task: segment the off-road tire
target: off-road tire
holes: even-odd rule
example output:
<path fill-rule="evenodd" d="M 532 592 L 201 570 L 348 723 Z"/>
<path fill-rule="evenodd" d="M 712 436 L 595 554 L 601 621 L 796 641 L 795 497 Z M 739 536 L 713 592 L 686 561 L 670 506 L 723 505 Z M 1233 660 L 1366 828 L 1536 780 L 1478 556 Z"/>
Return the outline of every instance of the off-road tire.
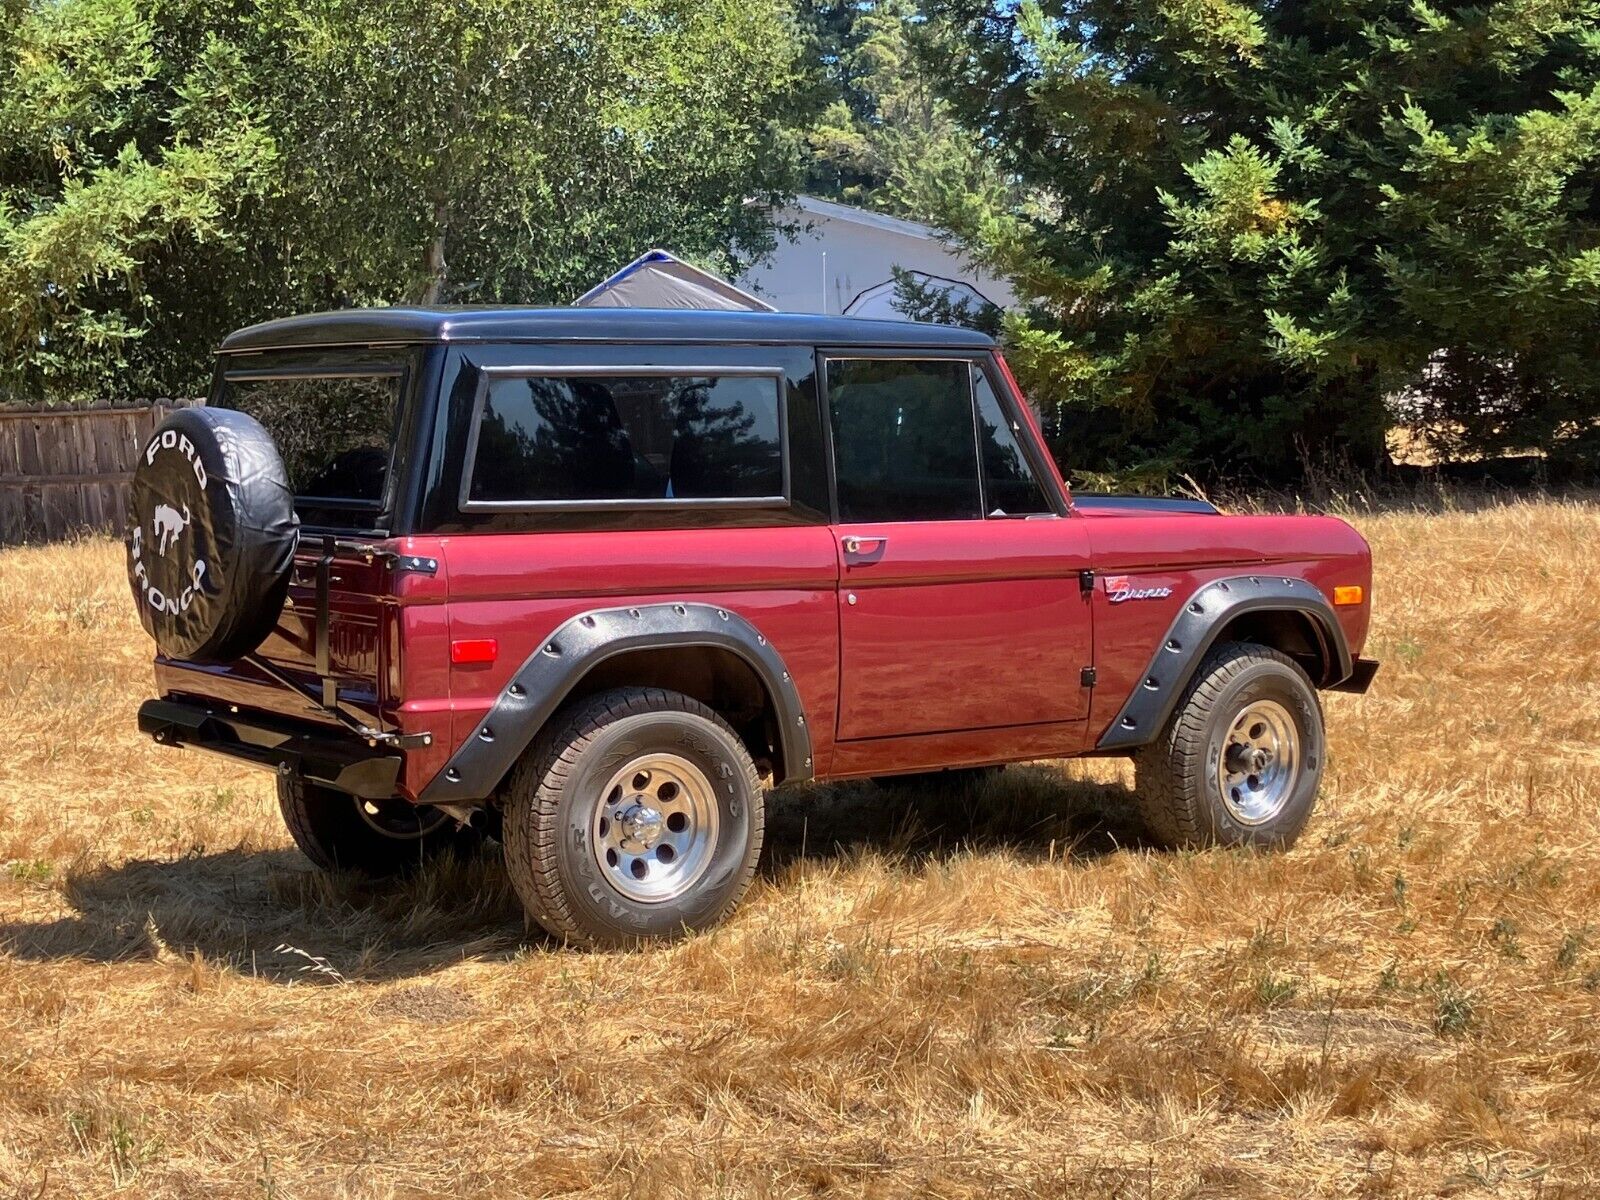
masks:
<path fill-rule="evenodd" d="M 326 871 L 348 870 L 377 879 L 405 874 L 443 853 L 468 854 L 477 846 L 480 836 L 426 806 L 392 813 L 402 824 L 414 811 L 420 828 L 415 836 L 394 836 L 384 833 L 363 817 L 359 798 L 292 777 L 277 777 L 278 800 L 284 821 L 298 848 L 318 867 Z M 380 802 L 385 806 L 407 805 L 402 799 Z"/>
<path fill-rule="evenodd" d="M 508 877 L 531 918 L 554 938 L 586 948 L 626 948 L 714 926 L 730 914 L 747 891 L 755 871 L 764 836 L 764 794 L 754 763 L 740 738 L 713 710 L 689 696 L 658 688 L 622 688 L 579 700 L 557 715 L 513 769 L 504 792 L 504 848 Z M 611 883 L 594 850 L 595 814 L 611 775 L 634 757 L 655 751 L 681 756 L 712 782 L 718 819 L 707 868 L 681 895 L 649 903 L 629 897 Z"/>
<path fill-rule="evenodd" d="M 1213 648 L 1203 660 L 1158 739 L 1135 755 L 1137 804 L 1146 829 L 1155 842 L 1170 848 L 1230 845 L 1282 848 L 1294 843 L 1307 822 L 1317 794 L 1325 763 L 1326 745 L 1320 699 L 1305 671 L 1284 653 L 1259 644 L 1229 642 Z M 1242 822 L 1228 809 L 1218 778 L 1218 765 L 1233 721 L 1257 700 L 1274 701 L 1293 718 L 1299 737 L 1299 768 L 1277 813 L 1255 824 Z"/>

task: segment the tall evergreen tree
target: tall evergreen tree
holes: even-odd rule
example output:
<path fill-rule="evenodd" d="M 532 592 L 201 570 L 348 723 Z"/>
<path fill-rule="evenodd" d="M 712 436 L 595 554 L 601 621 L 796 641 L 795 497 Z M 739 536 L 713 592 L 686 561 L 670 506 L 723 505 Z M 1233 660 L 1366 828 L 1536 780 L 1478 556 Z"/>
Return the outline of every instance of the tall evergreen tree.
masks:
<path fill-rule="evenodd" d="M 1454 452 L 1541 448 L 1556 458 L 1600 458 L 1600 5 L 1591 0 L 1321 0 L 1316 4 L 1269 0 L 932 0 L 932 11 L 958 31 L 960 51 L 928 59 L 956 113 L 975 129 L 1024 202 L 998 189 L 945 193 L 943 215 L 1034 303 L 1010 328 L 1017 364 L 1046 409 L 1061 457 L 1073 467 L 1160 476 L 1181 468 L 1237 477 L 1284 478 L 1306 457 L 1342 453 L 1365 465 L 1379 461 L 1395 395 L 1407 398 L 1399 417 L 1428 428 Z"/>
<path fill-rule="evenodd" d="M 978 177 L 974 140 L 958 122 L 950 105 L 940 96 L 928 64 L 946 41 L 944 26 L 927 21 L 915 0 L 847 0 L 843 4 L 803 0 L 799 8 L 803 26 L 809 30 L 819 115 L 804 133 L 809 151 L 807 187 L 812 193 L 919 220 L 937 220 L 943 196 L 970 191 Z"/>

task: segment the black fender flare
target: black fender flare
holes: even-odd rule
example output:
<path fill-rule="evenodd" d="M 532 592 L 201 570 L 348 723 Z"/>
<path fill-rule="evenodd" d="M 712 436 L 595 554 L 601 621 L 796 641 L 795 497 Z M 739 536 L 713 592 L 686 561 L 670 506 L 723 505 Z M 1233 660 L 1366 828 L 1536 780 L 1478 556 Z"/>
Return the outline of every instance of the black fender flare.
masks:
<path fill-rule="evenodd" d="M 592 610 L 565 621 L 513 674 L 487 715 L 420 794 L 420 803 L 474 803 L 489 797 L 519 757 L 584 676 L 599 663 L 631 650 L 702 646 L 730 650 L 750 666 L 764 686 L 776 710 L 786 781 L 804 781 L 813 776 L 811 739 L 799 693 L 781 656 L 751 622 L 726 609 L 703 603 L 666 603 Z"/>
<path fill-rule="evenodd" d="M 1097 751 L 1131 750 L 1151 743 L 1167 722 L 1196 669 L 1229 622 L 1242 615 L 1260 612 L 1295 612 L 1308 617 L 1321 640 L 1330 669 L 1319 686 L 1332 688 L 1352 675 L 1354 664 L 1348 642 L 1329 601 L 1314 584 L 1299 578 L 1254 573 L 1214 580 L 1198 589 L 1181 607 L 1131 694 L 1096 744 Z"/>

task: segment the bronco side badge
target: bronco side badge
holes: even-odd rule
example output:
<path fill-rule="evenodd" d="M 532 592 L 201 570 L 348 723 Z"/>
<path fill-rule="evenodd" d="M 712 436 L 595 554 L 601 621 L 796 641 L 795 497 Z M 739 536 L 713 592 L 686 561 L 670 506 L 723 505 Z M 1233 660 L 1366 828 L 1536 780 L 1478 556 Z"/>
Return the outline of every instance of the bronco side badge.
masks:
<path fill-rule="evenodd" d="M 1129 576 L 1112 576 L 1106 578 L 1105 582 L 1108 600 L 1112 605 L 1134 600 L 1144 600 L 1163 599 L 1171 596 L 1173 590 L 1169 587 L 1136 588 Z"/>

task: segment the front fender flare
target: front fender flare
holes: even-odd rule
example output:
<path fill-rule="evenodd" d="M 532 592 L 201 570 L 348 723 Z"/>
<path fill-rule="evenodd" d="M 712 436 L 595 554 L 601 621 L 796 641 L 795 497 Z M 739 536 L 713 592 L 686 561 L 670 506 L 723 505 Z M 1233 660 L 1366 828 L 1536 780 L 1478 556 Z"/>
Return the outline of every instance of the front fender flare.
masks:
<path fill-rule="evenodd" d="M 702 603 L 662 603 L 588 611 L 565 622 L 516 670 L 487 715 L 418 797 L 423 804 L 472 803 L 486 799 L 586 673 L 603 661 L 634 649 L 705 646 L 733 651 L 754 670 L 772 700 L 779 725 L 779 742 L 787 780 L 800 781 L 813 777 L 811 739 L 799 693 L 781 656 L 751 623 L 729 610 Z"/>
<path fill-rule="evenodd" d="M 1321 639 L 1331 667 L 1322 686 L 1333 686 L 1350 677 L 1355 666 L 1347 641 L 1330 603 L 1314 584 L 1299 578 L 1258 574 L 1219 578 L 1199 588 L 1180 609 L 1132 693 L 1095 746 L 1102 751 L 1135 749 L 1153 741 L 1171 716 L 1197 667 L 1230 621 L 1249 612 L 1299 612 L 1309 618 Z"/>

